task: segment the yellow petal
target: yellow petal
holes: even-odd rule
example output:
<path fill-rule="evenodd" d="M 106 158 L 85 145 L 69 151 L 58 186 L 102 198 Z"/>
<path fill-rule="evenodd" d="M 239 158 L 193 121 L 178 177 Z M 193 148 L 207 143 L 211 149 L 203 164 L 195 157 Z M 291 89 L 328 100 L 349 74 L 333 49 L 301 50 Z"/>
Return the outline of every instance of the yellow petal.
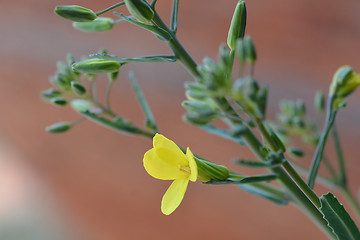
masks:
<path fill-rule="evenodd" d="M 183 198 L 187 188 L 189 180 L 189 178 L 181 178 L 174 180 L 174 181 L 170 186 L 164 195 L 162 199 L 161 208 L 162 213 L 166 215 L 168 215 L 172 213 L 180 204 Z"/>
<path fill-rule="evenodd" d="M 167 162 L 171 165 L 182 166 L 186 166 L 188 165 L 188 161 L 185 155 L 177 145 L 172 141 L 160 134 L 156 134 L 153 139 L 153 142 L 154 148 L 158 157 L 160 157 L 163 161 Z"/>
<path fill-rule="evenodd" d="M 195 181 L 197 180 L 198 174 L 198 170 L 196 162 L 194 159 L 193 153 L 191 152 L 189 148 L 187 148 L 186 156 L 187 156 L 189 162 L 190 172 L 191 170 L 190 181 L 196 182 Z"/>
<path fill-rule="evenodd" d="M 144 167 L 148 174 L 155 178 L 163 180 L 173 180 L 180 177 L 184 177 L 186 175 L 179 170 L 179 165 L 174 162 L 165 161 L 158 156 L 153 148 L 146 152 L 144 156 L 143 161 Z"/>

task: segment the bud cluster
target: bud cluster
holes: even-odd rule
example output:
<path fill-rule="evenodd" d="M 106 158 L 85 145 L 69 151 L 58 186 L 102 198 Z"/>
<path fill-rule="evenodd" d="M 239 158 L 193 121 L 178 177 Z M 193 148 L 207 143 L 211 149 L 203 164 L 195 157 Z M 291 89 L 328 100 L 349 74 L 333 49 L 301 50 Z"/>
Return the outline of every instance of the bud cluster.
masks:
<path fill-rule="evenodd" d="M 284 138 L 288 136 L 296 136 L 301 137 L 302 141 L 306 143 L 311 145 L 316 146 L 320 138 L 321 132 L 316 122 L 308 117 L 305 105 L 302 99 L 298 99 L 297 101 L 285 100 L 280 101 L 280 111 L 277 116 L 280 123 L 278 127 L 279 132 Z"/>
<path fill-rule="evenodd" d="M 90 87 L 92 81 L 95 81 L 96 75 L 95 73 L 105 72 L 114 69 L 110 67 L 114 65 L 113 61 L 108 62 L 100 61 L 91 59 L 76 63 L 74 58 L 72 55 L 68 55 L 68 59 L 67 63 L 63 62 L 58 62 L 57 67 L 58 68 L 55 75 L 51 76 L 49 80 L 55 87 L 42 91 L 41 96 L 43 100 L 58 106 L 64 106 L 71 102 L 72 107 L 78 112 L 78 108 L 74 107 L 77 100 L 81 100 L 87 104 L 86 110 L 92 109 L 96 109 L 91 102 L 90 91 L 89 87 Z M 68 131 L 73 125 L 73 123 L 63 122 L 59 122 L 46 128 L 47 131 L 53 133 L 58 133 Z M 83 70 L 82 73 L 78 71 L 74 71 L 77 67 L 78 66 L 79 70 Z M 121 66 L 118 66 L 117 70 Z"/>

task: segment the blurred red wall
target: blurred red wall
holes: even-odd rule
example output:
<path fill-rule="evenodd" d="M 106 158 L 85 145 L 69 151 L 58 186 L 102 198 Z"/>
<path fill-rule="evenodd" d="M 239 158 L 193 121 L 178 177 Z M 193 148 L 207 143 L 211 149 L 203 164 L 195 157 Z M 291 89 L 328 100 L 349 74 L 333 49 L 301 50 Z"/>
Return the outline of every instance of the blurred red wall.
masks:
<path fill-rule="evenodd" d="M 142 168 L 142 159 L 144 152 L 151 148 L 151 141 L 138 137 L 121 135 L 86 121 L 65 134 L 55 136 L 45 132 L 43 127 L 59 121 L 75 120 L 79 117 L 68 108 L 54 107 L 41 101 L 39 92 L 50 87 L 48 76 L 54 73 L 56 61 L 65 59 L 66 53 L 71 52 L 78 58 L 105 48 L 112 54 L 124 57 L 171 53 L 166 46 L 152 35 L 126 23 L 115 26 L 112 32 L 94 34 L 79 32 L 71 28 L 71 23 L 56 16 L 53 12 L 55 5 L 78 4 L 98 11 L 115 3 L 115 1 L 30 1 L 2 1 L 0 13 L 0 73 L 0 130 L 1 138 L 22 154 L 23 163 L 46 185 L 72 223 L 85 239 L 104 240 L 127 239 L 259 239 L 326 239 L 311 221 L 293 206 L 280 207 L 230 186 L 223 187 L 191 184 L 181 205 L 172 216 L 163 216 L 160 211 L 161 197 L 170 183 L 153 179 Z M 303 98 L 310 106 L 316 90 L 321 89 L 326 92 L 333 74 L 340 65 L 350 64 L 359 72 L 360 34 L 360 1 L 309 0 L 275 1 L 247 1 L 248 17 L 247 33 L 254 38 L 259 58 L 256 68 L 256 75 L 261 83 L 270 83 L 269 116 L 274 119 L 277 108 L 277 101 L 284 98 Z M 191 147 L 192 151 L 214 161 L 231 166 L 230 159 L 237 157 L 252 157 L 249 151 L 230 142 L 206 134 L 195 127 L 182 122 L 181 117 L 184 111 L 180 104 L 184 99 L 183 83 L 192 79 L 178 64 L 162 63 L 158 64 L 133 64 L 125 67 L 113 91 L 112 105 L 121 115 L 126 116 L 138 123 L 142 123 L 143 116 L 126 76 L 129 69 L 134 71 L 153 109 L 162 133 L 181 145 Z M 199 63 L 204 56 L 216 57 L 218 46 L 226 41 L 228 26 L 237 1 L 183 0 L 180 4 L 178 38 Z M 359 184 L 358 138 L 360 131 L 357 125 L 360 114 L 358 106 L 360 95 L 357 93 L 350 97 L 347 108 L 339 115 L 338 124 L 346 151 L 351 190 L 357 192 Z M 168 19 L 172 1 L 158 1 L 159 12 Z M 317 188 L 318 194 L 325 193 L 327 189 Z M 106 81 L 99 88 L 104 91 Z"/>

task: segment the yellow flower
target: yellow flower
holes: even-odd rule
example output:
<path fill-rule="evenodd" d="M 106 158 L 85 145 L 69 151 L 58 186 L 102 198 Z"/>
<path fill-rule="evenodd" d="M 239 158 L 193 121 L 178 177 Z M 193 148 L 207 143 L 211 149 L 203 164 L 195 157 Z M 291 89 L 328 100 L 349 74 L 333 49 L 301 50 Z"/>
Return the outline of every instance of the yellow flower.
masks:
<path fill-rule="evenodd" d="M 180 148 L 172 141 L 160 134 L 156 134 L 153 139 L 153 148 L 146 152 L 144 156 L 143 163 L 146 170 L 152 177 L 163 180 L 174 180 L 162 198 L 161 208 L 162 214 L 168 215 L 172 213 L 180 204 L 185 194 L 189 181 L 195 182 L 198 177 L 198 168 L 193 155 L 188 147 L 185 155 Z"/>

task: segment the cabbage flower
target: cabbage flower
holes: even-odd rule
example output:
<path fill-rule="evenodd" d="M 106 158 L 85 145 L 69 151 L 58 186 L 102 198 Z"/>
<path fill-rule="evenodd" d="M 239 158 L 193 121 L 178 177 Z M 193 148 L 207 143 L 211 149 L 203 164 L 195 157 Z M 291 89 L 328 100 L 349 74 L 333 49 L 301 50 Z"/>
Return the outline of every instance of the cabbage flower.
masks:
<path fill-rule="evenodd" d="M 187 148 L 186 154 L 172 141 L 160 134 L 156 134 L 153 139 L 153 148 L 147 151 L 144 156 L 143 161 L 144 167 L 146 170 L 152 177 L 163 180 L 174 180 L 162 198 L 161 207 L 162 214 L 168 215 L 172 213 L 180 204 L 184 197 L 189 181 L 195 182 L 198 177 L 198 168 L 193 155 L 189 148 Z"/>

